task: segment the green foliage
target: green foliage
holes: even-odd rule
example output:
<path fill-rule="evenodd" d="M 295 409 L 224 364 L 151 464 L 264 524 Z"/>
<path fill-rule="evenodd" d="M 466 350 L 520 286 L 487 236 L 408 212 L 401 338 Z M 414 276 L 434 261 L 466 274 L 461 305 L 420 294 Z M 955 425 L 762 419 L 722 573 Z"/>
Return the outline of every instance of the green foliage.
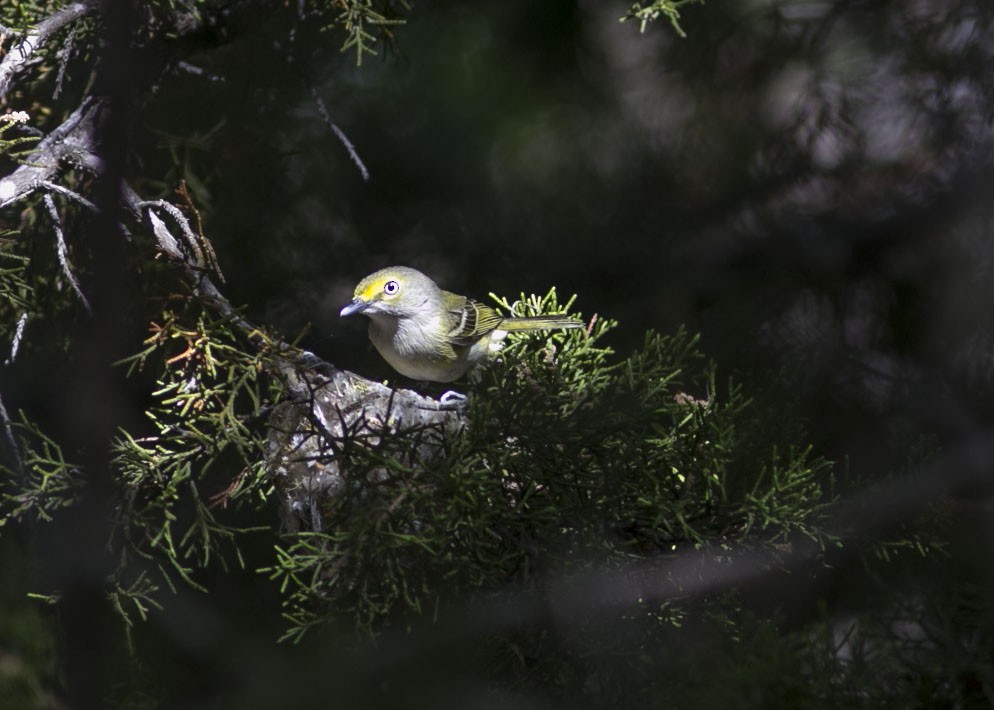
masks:
<path fill-rule="evenodd" d="M 699 3 L 703 4 L 704 0 L 653 0 L 647 3 L 640 0 L 632 5 L 627 14 L 620 20 L 624 22 L 632 18 L 640 23 L 640 31 L 644 33 L 649 23 L 657 21 L 661 16 L 669 20 L 673 28 L 680 37 L 687 37 L 686 33 L 679 24 L 680 16 L 679 10 L 685 5 L 692 3 Z"/>
<path fill-rule="evenodd" d="M 4 332 L 12 336 L 18 319 L 33 300 L 33 286 L 28 282 L 27 271 L 31 259 L 24 253 L 25 242 L 16 238 L 16 233 L 8 232 L 0 236 L 0 321 L 5 324 Z"/>
<path fill-rule="evenodd" d="M 269 490 L 262 467 L 262 440 L 257 418 L 271 384 L 263 376 L 269 356 L 264 335 L 257 336 L 263 347 L 248 347 L 235 335 L 230 321 L 201 312 L 194 317 L 168 310 L 145 342 L 143 350 L 126 361 L 132 373 L 154 365 L 161 368 L 147 413 L 150 431 L 141 435 L 122 430 L 112 446 L 117 499 L 113 546 L 120 563 L 108 585 L 108 597 L 129 630 L 152 609 L 162 608 L 159 596 L 162 583 L 172 587 L 178 578 L 197 589 L 196 572 L 214 562 L 224 567 L 231 554 L 242 565 L 241 549 L 248 527 L 230 524 L 220 513 L 230 508 L 255 507 L 268 500 Z M 84 477 L 63 452 L 61 446 L 23 415 L 13 426 L 20 454 L 18 470 L 6 470 L 0 482 L 0 529 L 9 522 L 50 521 L 60 510 L 77 502 Z"/>
<path fill-rule="evenodd" d="M 137 619 L 143 622 L 148 620 L 149 614 L 152 609 L 160 611 L 165 607 L 158 600 L 160 587 L 144 569 L 136 575 L 129 570 L 119 569 L 116 578 L 112 580 L 111 587 L 107 594 L 112 607 L 125 625 L 125 629 L 130 647 L 132 647 L 132 633 Z M 126 585 L 122 583 L 122 576 L 132 578 Z"/>
<path fill-rule="evenodd" d="M 8 0 L 0 4 L 0 16 L 4 25 L 16 30 L 25 31 L 52 12 L 52 3 L 29 0 L 16 0 L 12 1 Z"/>
<path fill-rule="evenodd" d="M 346 480 L 343 488 L 323 504 L 322 513 L 332 530 L 298 537 L 279 549 L 279 563 L 266 570 L 287 592 L 288 637 L 295 638 L 326 617 L 344 619 L 373 632 L 394 620 L 444 616 L 445 610 L 465 597 L 514 589 L 538 591 L 556 575 L 617 568 L 641 559 L 660 560 L 692 549 L 727 558 L 731 544 L 779 551 L 798 534 L 822 543 L 828 538 L 818 523 L 826 501 L 819 484 L 831 467 L 802 446 L 745 445 L 756 432 L 750 421 L 750 401 L 732 384 L 719 394 L 714 369 L 700 354 L 698 338 L 681 330 L 672 335 L 649 334 L 641 350 L 620 361 L 602 341 L 615 322 L 594 317 L 586 330 L 561 331 L 542 337 L 514 334 L 469 392 L 468 425 L 458 436 L 416 430 L 390 440 L 340 442 L 335 448 Z M 567 312 L 573 301 L 560 305 L 553 289 L 544 297 L 524 297 L 517 303 L 497 302 L 518 316 Z M 643 621 L 667 625 L 679 622 L 681 609 L 668 602 L 645 605 Z M 439 455 L 427 463 L 403 456 L 427 436 L 438 437 Z"/>
<path fill-rule="evenodd" d="M 18 432 L 17 441 L 21 454 L 18 470 L 6 470 L 0 481 L 0 530 L 9 522 L 20 522 L 28 520 L 50 521 L 57 511 L 76 502 L 83 481 L 78 468 L 67 460 L 59 444 L 44 433 L 22 413 L 20 421 L 12 425 L 12 431 Z"/>
<path fill-rule="evenodd" d="M 466 599 L 495 600 L 511 592 L 542 596 L 566 579 L 626 573 L 634 563 L 663 564 L 694 553 L 732 570 L 747 551 L 762 551 L 772 561 L 802 538 L 818 549 L 831 541 L 823 517 L 830 465 L 815 457 L 791 427 L 787 436 L 770 436 L 762 410 L 733 382 L 719 383 L 715 368 L 701 353 L 699 338 L 681 330 L 668 336 L 649 332 L 639 350 L 621 359 L 605 343 L 616 322 L 593 316 L 586 328 L 543 335 L 511 334 L 500 352 L 470 386 L 466 428 L 457 434 L 429 428 L 349 434 L 331 444 L 344 483 L 319 502 L 324 531 L 288 535 L 275 546 L 275 560 L 262 570 L 283 592 L 288 639 L 298 641 L 310 630 L 332 621 L 374 636 L 391 627 L 409 628 L 419 619 L 444 624 Z M 269 517 L 277 498 L 264 472 L 263 416 L 283 395 L 269 339 L 255 332 L 247 343 L 230 318 L 213 316 L 192 299 L 185 309 L 164 311 L 140 352 L 126 361 L 130 373 L 157 372 L 149 406 L 147 431 L 122 431 L 113 446 L 118 499 L 113 544 L 119 562 L 106 591 L 127 632 L 166 605 L 162 589 L 179 581 L 202 590 L 200 570 L 234 557 L 241 566 L 248 526 L 233 524 L 226 510 L 264 506 Z M 824 649 L 760 624 L 757 632 L 776 638 L 754 656 L 740 642 L 752 632 L 733 591 L 717 589 L 705 594 L 660 594 L 618 611 L 580 608 L 570 614 L 574 644 L 601 667 L 593 675 L 541 628 L 490 638 L 487 653 L 499 673 L 526 687 L 578 688 L 595 676 L 602 697 L 627 697 L 631 687 L 662 692 L 659 664 L 671 644 L 684 644 L 704 620 L 719 644 L 726 644 L 726 685 L 747 684 L 735 674 L 766 677 L 771 698 L 820 692 L 812 681 L 784 687 L 766 672 L 814 673 L 817 662 L 836 675 L 845 673 Z M 24 472 L 3 479 L 3 521 L 46 520 L 77 499 L 77 472 L 56 443 L 24 419 L 17 424 Z M 555 292 L 496 303 L 516 316 L 569 312 L 574 300 L 561 303 Z M 687 702 L 697 702 L 704 683 L 688 683 Z M 426 461 L 419 453 L 428 441 L 438 454 Z"/>
<path fill-rule="evenodd" d="M 6 155 L 18 160 L 22 160 L 31 153 L 25 148 L 37 142 L 38 138 L 32 135 L 17 135 L 15 129 L 29 121 L 28 113 L 18 111 L 0 115 L 0 155 Z"/>
<path fill-rule="evenodd" d="M 514 426 L 528 447 L 522 452 L 507 447 L 513 460 L 535 454 L 547 467 L 542 477 L 561 478 L 557 470 L 565 461 L 578 476 L 570 485 L 590 492 L 584 501 L 601 512 L 610 511 L 610 529 L 627 531 L 621 538 L 640 551 L 671 551 L 684 544 L 700 545 L 707 541 L 783 541 L 793 531 L 818 538 L 814 520 L 824 501 L 818 481 L 831 469 L 828 463 L 810 456 L 810 448 L 790 449 L 783 455 L 769 441 L 759 457 L 753 449 L 752 403 L 731 381 L 720 394 L 714 366 L 706 363 L 699 349 L 699 338 L 680 330 L 671 335 L 648 333 L 641 349 L 614 365 L 598 342 L 616 323 L 595 321 L 590 333 L 561 333 L 545 341 L 515 337 L 501 362 L 490 373 L 484 394 L 474 401 L 480 408 L 479 419 L 495 427 L 486 434 L 497 439 L 501 427 Z M 553 291 L 543 299 L 521 297 L 525 314 L 559 309 Z M 557 417 L 542 423 L 534 418 L 550 400 Z"/>
<path fill-rule="evenodd" d="M 324 29 L 340 29 L 347 36 L 341 47 L 342 52 L 354 50 L 357 66 L 361 66 L 364 55 L 377 56 L 373 46 L 380 38 L 388 42 L 393 42 L 392 27 L 404 24 L 405 20 L 398 18 L 398 10 L 410 10 L 410 4 L 404 0 L 388 0 L 377 2 L 373 0 L 338 0 L 332 3 L 325 0 L 317 0 L 318 7 L 326 6 L 328 10 L 337 10 L 338 14 L 333 24 L 326 25 Z"/>
<path fill-rule="evenodd" d="M 154 358 L 163 368 L 153 393 L 154 403 L 146 410 L 153 432 L 142 437 L 123 431 L 113 446 L 116 475 L 121 488 L 119 527 L 125 557 L 130 553 L 155 562 L 167 580 L 174 574 L 196 587 L 192 571 L 216 561 L 225 565 L 224 546 L 242 562 L 236 535 L 247 531 L 222 522 L 216 511 L 230 504 L 255 503 L 266 498 L 262 467 L 262 438 L 253 424 L 268 392 L 263 376 L 269 352 L 265 347 L 248 349 L 234 333 L 230 321 L 201 312 L 192 320 L 167 310 L 161 324 L 155 324 L 143 350 L 128 360 L 132 369 L 141 368 Z M 140 577 L 118 590 L 125 595 L 137 588 L 141 592 L 131 595 L 141 614 L 151 588 Z"/>

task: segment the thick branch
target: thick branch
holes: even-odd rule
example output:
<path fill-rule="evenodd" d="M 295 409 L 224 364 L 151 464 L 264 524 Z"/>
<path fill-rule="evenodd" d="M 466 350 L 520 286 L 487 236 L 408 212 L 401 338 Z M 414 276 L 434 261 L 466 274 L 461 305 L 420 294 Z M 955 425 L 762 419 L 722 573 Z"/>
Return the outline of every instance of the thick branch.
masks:
<path fill-rule="evenodd" d="M 43 44 L 54 34 L 64 26 L 77 20 L 95 10 L 94 6 L 88 3 L 79 2 L 68 5 L 57 11 L 41 22 L 19 42 L 15 44 L 0 62 L 0 97 L 5 96 L 16 73 L 26 65 L 39 46 Z"/>
<path fill-rule="evenodd" d="M 93 137 L 96 117 L 101 105 L 97 100 L 86 100 L 63 123 L 40 142 L 26 164 L 20 166 L 11 174 L 0 180 L 0 209 L 24 198 L 54 177 L 60 170 L 62 161 L 67 159 L 94 172 L 99 172 L 101 162 L 95 153 Z"/>

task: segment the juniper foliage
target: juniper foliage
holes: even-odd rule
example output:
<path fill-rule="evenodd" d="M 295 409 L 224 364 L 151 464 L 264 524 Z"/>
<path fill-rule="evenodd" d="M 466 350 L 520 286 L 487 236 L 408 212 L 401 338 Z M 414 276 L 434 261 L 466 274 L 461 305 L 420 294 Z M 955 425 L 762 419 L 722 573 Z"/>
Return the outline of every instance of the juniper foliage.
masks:
<path fill-rule="evenodd" d="M 716 370 L 700 353 L 699 338 L 681 330 L 671 335 L 647 334 L 642 350 L 621 359 L 603 341 L 616 324 L 612 319 L 594 317 L 588 328 L 537 338 L 513 334 L 503 351 L 470 388 L 466 428 L 441 440 L 441 454 L 425 462 L 384 462 L 381 448 L 353 447 L 345 472 L 345 487 L 324 507 L 328 530 L 301 535 L 279 548 L 278 564 L 266 570 L 287 592 L 288 637 L 295 639 L 323 618 L 346 619 L 371 633 L 390 623 L 410 624 L 412 616 L 436 618 L 469 596 L 541 589 L 562 574 L 617 568 L 645 559 L 664 559 L 692 549 L 732 560 L 732 550 L 745 546 L 775 550 L 801 535 L 824 545 L 830 539 L 819 517 L 828 500 L 821 487 L 831 466 L 799 441 L 784 449 L 748 443 L 757 434 L 749 424 L 751 402 L 733 382 L 718 388 Z M 522 295 L 516 304 L 497 299 L 510 313 L 527 315 L 568 312 L 574 299 L 561 304 L 554 289 L 542 297 Z M 657 621 L 678 619 L 680 607 L 667 600 L 663 608 L 644 610 Z"/>

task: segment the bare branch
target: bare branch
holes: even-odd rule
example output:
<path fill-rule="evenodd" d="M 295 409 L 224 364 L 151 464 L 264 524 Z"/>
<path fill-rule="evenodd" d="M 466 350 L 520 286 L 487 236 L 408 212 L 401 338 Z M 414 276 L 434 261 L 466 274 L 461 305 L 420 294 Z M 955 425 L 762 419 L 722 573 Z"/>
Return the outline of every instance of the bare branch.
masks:
<path fill-rule="evenodd" d="M 221 82 L 225 81 L 225 77 L 220 75 L 207 73 L 203 68 L 184 61 L 180 61 L 176 63 L 176 68 L 187 73 L 205 78 L 213 82 Z"/>
<path fill-rule="evenodd" d="M 14 464 L 15 469 L 19 475 L 23 474 L 23 460 L 20 452 L 20 448 L 14 435 L 11 421 L 1 398 L 0 400 L 0 422 L 2 424 L 7 445 L 10 451 L 10 457 Z"/>
<path fill-rule="evenodd" d="M 79 2 L 68 5 L 57 11 L 41 22 L 19 42 L 13 46 L 0 63 L 0 97 L 4 96 L 7 92 L 14 75 L 27 64 L 38 47 L 45 43 L 50 37 L 64 26 L 77 20 L 95 10 L 95 6 L 87 3 Z"/>
<path fill-rule="evenodd" d="M 77 280 L 71 270 L 68 259 L 67 250 L 61 225 L 61 220 L 56 209 L 53 199 L 50 194 L 45 194 L 43 199 L 51 219 L 52 219 L 57 241 L 57 247 L 58 259 L 64 273 L 72 288 L 77 294 L 88 311 L 92 316 L 92 309 L 88 300 L 83 293 Z"/>
<path fill-rule="evenodd" d="M 73 42 L 74 34 L 70 32 L 65 35 L 62 45 L 55 55 L 58 60 L 58 69 L 55 81 L 55 87 L 53 91 L 53 99 L 57 99 L 61 94 L 69 61 L 73 48 Z"/>
<path fill-rule="evenodd" d="M 61 185 L 47 181 L 42 181 L 39 185 L 53 192 L 56 192 L 67 197 L 72 200 L 77 202 L 84 206 L 91 211 L 96 212 L 98 209 L 95 204 L 78 193 Z"/>
<path fill-rule="evenodd" d="M 5 360 L 4 364 L 9 365 L 15 360 L 23 335 L 24 330 L 28 319 L 28 314 L 26 310 L 20 316 L 16 325 L 15 332 L 11 342 L 11 348 L 9 357 Z"/>
<path fill-rule="evenodd" d="M 148 216 L 152 226 L 152 231 L 161 250 L 173 259 L 180 260 L 184 260 L 184 255 L 180 247 L 178 242 L 155 212 L 149 209 Z"/>
<path fill-rule="evenodd" d="M 359 170 L 364 181 L 369 181 L 370 175 L 368 170 L 359 156 L 354 146 L 342 130 L 333 122 L 327 109 L 322 99 L 314 87 L 310 87 L 310 92 L 320 114 L 325 122 L 344 146 L 348 152 L 350 157 Z"/>
<path fill-rule="evenodd" d="M 184 237 L 184 241 L 192 252 L 195 260 L 194 266 L 205 269 L 205 259 L 196 237 L 187 219 L 179 208 L 165 200 L 142 201 L 137 204 L 138 209 L 147 208 L 150 218 L 155 218 L 161 226 L 159 230 L 164 229 L 165 225 L 155 216 L 151 209 L 153 207 L 158 207 L 170 215 L 180 228 Z M 179 242 L 173 238 L 172 245 L 164 243 L 160 238 L 160 245 L 168 253 L 172 253 L 169 247 L 174 246 L 178 248 Z M 160 237 L 158 230 L 155 236 Z"/>
<path fill-rule="evenodd" d="M 98 101 L 85 101 L 58 127 L 38 143 L 28 162 L 18 167 L 14 172 L 0 180 L 0 208 L 5 207 L 26 197 L 39 187 L 51 180 L 60 169 L 63 160 L 69 160 L 93 172 L 99 172 L 102 162 L 94 153 L 93 130 L 96 114 L 102 104 Z"/>

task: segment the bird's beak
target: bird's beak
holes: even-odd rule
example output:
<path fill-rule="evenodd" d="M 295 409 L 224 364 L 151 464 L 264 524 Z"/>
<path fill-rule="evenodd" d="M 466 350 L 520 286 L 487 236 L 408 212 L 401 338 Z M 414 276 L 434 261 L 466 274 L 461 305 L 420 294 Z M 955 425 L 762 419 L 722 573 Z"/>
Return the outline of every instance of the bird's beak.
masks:
<path fill-rule="evenodd" d="M 362 312 L 369 307 L 370 302 L 357 298 L 341 309 L 340 314 L 341 317 L 345 317 L 353 314 Z"/>

